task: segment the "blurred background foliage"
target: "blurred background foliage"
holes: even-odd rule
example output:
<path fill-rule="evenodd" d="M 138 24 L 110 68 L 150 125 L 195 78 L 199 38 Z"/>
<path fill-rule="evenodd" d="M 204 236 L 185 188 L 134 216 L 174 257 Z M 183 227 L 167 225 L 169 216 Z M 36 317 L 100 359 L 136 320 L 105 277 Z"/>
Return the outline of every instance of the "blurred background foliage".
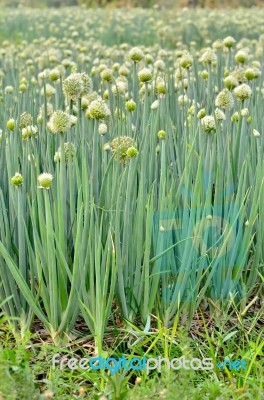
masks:
<path fill-rule="evenodd" d="M 111 7 L 151 7 L 155 6 L 162 7 L 180 7 L 184 6 L 193 7 L 216 7 L 231 6 L 236 7 L 241 6 L 250 7 L 264 5 L 264 0 L 0 0 L 0 6 L 18 7 L 20 5 L 35 7 L 53 7 L 70 6 L 83 5 L 89 7 L 102 7 L 106 6 Z"/>

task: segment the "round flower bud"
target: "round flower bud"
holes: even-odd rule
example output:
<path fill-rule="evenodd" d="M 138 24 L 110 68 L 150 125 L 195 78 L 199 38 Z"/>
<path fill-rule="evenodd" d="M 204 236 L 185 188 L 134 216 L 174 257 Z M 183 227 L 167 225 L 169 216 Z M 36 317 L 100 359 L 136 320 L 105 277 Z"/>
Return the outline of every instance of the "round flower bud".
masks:
<path fill-rule="evenodd" d="M 15 121 L 13 118 L 8 120 L 6 125 L 8 130 L 13 131 L 15 127 Z"/>
<path fill-rule="evenodd" d="M 151 105 L 151 109 L 154 110 L 156 110 L 159 106 L 159 100 L 155 100 Z"/>
<path fill-rule="evenodd" d="M 110 111 L 105 101 L 101 99 L 99 99 L 91 102 L 88 108 L 88 112 L 91 118 L 97 119 L 98 120 L 102 120 L 107 119 L 110 115 Z"/>
<path fill-rule="evenodd" d="M 217 121 L 221 121 L 226 120 L 226 117 L 223 111 L 218 108 L 216 108 L 215 111 L 215 117 Z"/>
<path fill-rule="evenodd" d="M 201 109 L 201 111 L 200 109 L 197 115 L 197 118 L 201 119 L 205 117 L 206 115 L 206 110 L 205 109 Z"/>
<path fill-rule="evenodd" d="M 247 53 L 248 52 L 242 51 L 244 50 L 240 50 L 236 53 L 235 58 L 236 62 L 241 63 L 239 64 L 244 64 L 248 59 L 249 57 Z"/>
<path fill-rule="evenodd" d="M 52 174 L 48 173 L 43 173 L 38 176 L 38 184 L 39 184 L 38 188 L 49 189 L 52 183 L 53 178 Z"/>
<path fill-rule="evenodd" d="M 29 114 L 25 112 L 20 115 L 19 128 L 21 131 L 24 128 L 33 124 L 33 117 Z"/>
<path fill-rule="evenodd" d="M 253 129 L 253 136 L 256 137 L 260 137 L 260 133 L 255 129 Z"/>
<path fill-rule="evenodd" d="M 107 132 L 107 125 L 104 123 L 100 123 L 98 129 L 98 133 L 101 135 L 105 135 Z"/>
<path fill-rule="evenodd" d="M 248 108 L 243 108 L 241 111 L 241 116 L 246 117 L 249 115 L 249 111 Z"/>
<path fill-rule="evenodd" d="M 17 187 L 21 186 L 23 183 L 23 177 L 20 173 L 16 173 L 11 179 L 12 184 Z"/>
<path fill-rule="evenodd" d="M 21 84 L 20 84 L 19 88 L 19 92 L 24 93 L 27 91 L 27 85 L 23 83 Z"/>
<path fill-rule="evenodd" d="M 205 116 L 205 117 L 201 119 L 202 126 L 204 131 L 207 133 L 215 132 L 216 129 L 215 120 L 213 116 Z"/>
<path fill-rule="evenodd" d="M 55 93 L 55 89 L 52 85 L 48 84 L 45 85 L 46 87 L 45 86 L 46 90 L 46 95 L 49 100 Z M 44 88 L 42 88 L 41 93 L 41 95 L 44 95 Z"/>
<path fill-rule="evenodd" d="M 213 49 L 207 49 L 203 54 L 201 58 L 201 62 L 204 64 L 211 64 L 216 62 L 217 61 L 217 57 Z"/>
<path fill-rule="evenodd" d="M 142 50 L 137 47 L 135 47 L 131 49 L 128 56 L 130 60 L 134 61 L 136 64 L 136 62 L 140 62 L 144 57 L 144 54 Z"/>
<path fill-rule="evenodd" d="M 113 81 L 113 73 L 111 69 L 107 68 L 103 70 L 100 75 L 102 80 L 110 83 Z"/>
<path fill-rule="evenodd" d="M 230 90 L 232 90 L 239 85 L 239 83 L 237 79 L 231 75 L 227 76 L 224 80 L 225 87 Z"/>
<path fill-rule="evenodd" d="M 193 59 L 189 52 L 187 51 L 183 53 L 180 59 L 180 66 L 185 69 L 189 69 L 192 65 L 193 63 Z"/>
<path fill-rule="evenodd" d="M 136 107 L 136 103 L 132 100 L 134 99 L 130 99 L 130 100 L 125 103 L 125 104 L 127 111 L 131 112 L 135 111 Z"/>
<path fill-rule="evenodd" d="M 127 150 L 126 154 L 129 158 L 133 158 L 137 156 L 138 155 L 138 151 L 135 147 L 131 146 L 133 147 L 129 147 Z"/>
<path fill-rule="evenodd" d="M 71 122 L 70 115 L 65 112 L 58 110 L 59 111 L 55 111 L 52 115 L 49 122 L 49 127 L 52 133 L 56 134 L 57 133 L 66 133 L 69 128 L 70 128 L 71 124 Z"/>
<path fill-rule="evenodd" d="M 49 73 L 48 75 L 50 80 L 52 80 L 54 82 L 58 80 L 60 78 L 61 74 L 59 69 L 52 69 Z"/>
<path fill-rule="evenodd" d="M 236 41 L 233 37 L 229 36 L 227 37 L 223 40 L 223 42 L 224 46 L 228 48 L 232 48 L 236 42 Z"/>
<path fill-rule="evenodd" d="M 6 86 L 4 90 L 5 94 L 11 94 L 15 91 L 14 90 L 13 86 L 9 85 L 10 86 Z"/>
<path fill-rule="evenodd" d="M 260 76 L 260 72 L 259 69 L 255 68 L 248 68 L 247 70 L 246 68 L 245 74 L 245 78 L 249 81 L 251 81 L 258 78 Z"/>
<path fill-rule="evenodd" d="M 124 164 L 127 156 L 127 150 L 132 147 L 134 147 L 134 140 L 131 138 L 127 136 L 122 136 L 124 137 L 118 137 L 113 140 L 111 144 L 111 149 L 116 159 L 119 159 Z"/>
<path fill-rule="evenodd" d="M 207 80 L 209 75 L 208 72 L 209 71 L 203 70 L 201 73 L 201 77 L 205 80 Z"/>
<path fill-rule="evenodd" d="M 28 126 L 22 129 L 22 138 L 23 140 L 27 140 L 31 138 L 32 136 L 36 136 L 36 135 L 38 131 L 38 130 L 35 126 L 31 125 L 32 126 Z"/>
<path fill-rule="evenodd" d="M 223 89 L 217 96 L 215 101 L 215 105 L 224 109 L 225 110 L 230 109 L 232 108 L 234 104 L 234 100 L 231 92 L 227 89 Z"/>
<path fill-rule="evenodd" d="M 150 82 L 152 79 L 152 74 L 151 70 L 147 68 L 143 68 L 143 69 L 139 71 L 138 76 L 140 82 Z"/>
<path fill-rule="evenodd" d="M 81 97 L 81 95 L 83 91 L 83 82 L 80 73 L 74 73 L 70 75 L 63 81 L 63 91 L 66 97 L 72 100 L 76 100 Z"/>
<path fill-rule="evenodd" d="M 166 132 L 164 130 L 160 130 L 157 134 L 158 138 L 161 139 L 165 139 L 166 135 Z"/>
<path fill-rule="evenodd" d="M 239 114 L 240 113 L 236 112 L 231 116 L 231 121 L 234 122 L 238 122 L 239 118 Z"/>
<path fill-rule="evenodd" d="M 106 151 L 110 151 L 111 149 L 111 145 L 110 147 L 109 143 L 105 143 L 103 147 L 103 150 Z"/>
<path fill-rule="evenodd" d="M 252 117 L 250 115 L 247 119 L 247 123 L 250 124 L 252 121 Z"/>
<path fill-rule="evenodd" d="M 241 101 L 245 101 L 247 99 L 252 95 L 252 91 L 250 87 L 246 84 L 242 84 L 240 85 L 234 89 L 234 93 L 237 99 Z"/>

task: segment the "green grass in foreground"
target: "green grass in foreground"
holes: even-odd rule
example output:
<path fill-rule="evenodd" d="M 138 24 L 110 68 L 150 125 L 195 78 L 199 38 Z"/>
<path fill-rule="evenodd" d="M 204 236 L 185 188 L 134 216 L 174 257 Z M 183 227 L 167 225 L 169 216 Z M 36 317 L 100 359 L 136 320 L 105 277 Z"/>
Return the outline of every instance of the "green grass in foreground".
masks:
<path fill-rule="evenodd" d="M 212 325 L 203 314 L 198 314 L 188 336 L 183 328 L 177 326 L 177 319 L 172 329 L 167 329 L 157 323 L 157 327 L 144 336 L 137 328 L 133 327 L 133 336 L 122 328 L 115 327 L 105 337 L 105 358 L 126 356 L 141 357 L 166 357 L 170 359 L 184 356 L 188 359 L 195 358 L 212 358 L 214 363 L 230 358 L 232 360 L 238 359 L 247 361 L 247 369 L 238 371 L 221 370 L 216 367 L 209 371 L 180 370 L 176 371 L 163 368 L 160 373 L 156 370 L 147 375 L 145 371 L 121 371 L 111 376 L 109 371 L 78 370 L 74 371 L 67 368 L 60 370 L 59 366 L 52 370 L 52 356 L 57 353 L 63 356 L 80 358 L 85 357 L 89 358 L 94 357 L 94 343 L 91 337 L 83 335 L 81 339 L 73 340 L 70 345 L 62 348 L 54 346 L 48 341 L 44 331 L 38 328 L 35 334 L 26 334 L 22 343 L 20 336 L 13 335 L 10 325 L 6 325 L 4 317 L 1 321 L 0 358 L 0 400 L 38 400 L 47 398 L 60 399 L 79 399 L 79 398 L 104 400 L 139 399 L 216 399 L 220 400 L 235 399 L 263 399 L 263 383 L 261 378 L 264 374 L 263 359 L 263 341 L 261 341 L 261 320 L 262 310 L 251 310 L 245 319 L 238 313 L 227 316 L 219 315 L 218 323 Z"/>

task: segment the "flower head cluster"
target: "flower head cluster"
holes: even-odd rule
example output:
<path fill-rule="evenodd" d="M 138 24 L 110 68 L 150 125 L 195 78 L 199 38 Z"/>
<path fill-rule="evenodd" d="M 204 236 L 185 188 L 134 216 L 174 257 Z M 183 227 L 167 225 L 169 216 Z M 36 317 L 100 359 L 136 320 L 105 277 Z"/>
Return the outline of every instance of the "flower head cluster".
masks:
<path fill-rule="evenodd" d="M 22 129 L 28 127 L 26 126 L 31 126 L 33 123 L 33 117 L 28 113 L 25 112 L 21 114 L 19 124 L 19 129 L 22 130 Z"/>
<path fill-rule="evenodd" d="M 110 111 L 105 101 L 101 99 L 98 99 L 91 102 L 88 108 L 88 112 L 90 117 L 98 120 L 102 120 L 107 119 L 110 115 Z"/>
<path fill-rule="evenodd" d="M 38 131 L 37 127 L 36 127 L 32 125 L 28 126 L 22 129 L 22 138 L 23 140 L 27 140 L 31 138 L 33 135 L 33 137 L 36 136 Z"/>
<path fill-rule="evenodd" d="M 64 143 L 64 149 L 65 161 L 67 164 L 69 160 L 73 160 L 75 158 L 76 154 L 76 149 L 74 144 L 72 143 Z M 61 160 L 61 152 L 60 147 L 55 154 L 54 157 L 54 161 L 57 162 Z"/>
<path fill-rule="evenodd" d="M 52 174 L 44 172 L 38 176 L 38 188 L 45 189 L 49 189 L 52 183 L 53 178 Z"/>
<path fill-rule="evenodd" d="M 20 173 L 16 173 L 11 179 L 12 184 L 16 187 L 18 187 L 22 185 L 23 183 L 23 177 Z"/>
<path fill-rule="evenodd" d="M 85 73 L 73 73 L 67 77 L 63 82 L 63 91 L 66 97 L 71 100 L 75 101 L 79 98 L 92 92 L 93 86 L 91 78 Z"/>
<path fill-rule="evenodd" d="M 136 62 L 140 62 L 144 57 L 144 53 L 143 52 L 140 48 L 136 47 L 135 47 L 131 49 L 128 56 L 130 60 L 134 61 L 136 64 Z"/>
<path fill-rule="evenodd" d="M 192 65 L 193 63 L 193 59 L 191 55 L 188 51 L 187 51 L 183 53 L 180 59 L 180 66 L 185 69 L 189 69 Z"/>
<path fill-rule="evenodd" d="M 117 159 L 124 163 L 128 155 L 127 153 L 130 148 L 135 148 L 135 144 L 133 139 L 131 137 L 125 136 L 121 136 L 123 137 L 118 137 L 113 140 L 111 144 L 111 150 L 115 157 Z"/>
<path fill-rule="evenodd" d="M 217 61 L 217 57 L 214 51 L 215 50 L 213 50 L 209 48 L 202 54 L 201 59 L 200 59 L 203 64 L 211 64 L 216 62 Z"/>
<path fill-rule="evenodd" d="M 143 69 L 139 71 L 138 75 L 139 81 L 144 83 L 146 82 L 150 82 L 152 79 L 152 74 L 151 70 L 147 68 L 143 68 Z"/>
<path fill-rule="evenodd" d="M 234 93 L 237 99 L 241 101 L 245 101 L 247 99 L 251 97 L 252 93 L 252 89 L 246 84 L 241 84 L 234 89 Z"/>
<path fill-rule="evenodd" d="M 206 133 L 210 133 L 215 132 L 216 128 L 215 120 L 213 116 L 206 116 L 202 118 L 201 121 L 203 129 Z"/>
<path fill-rule="evenodd" d="M 230 109 L 233 107 L 234 103 L 234 101 L 232 93 L 227 89 L 223 89 L 218 95 L 216 98 L 215 103 L 216 106 L 219 107 L 223 108 L 225 110 Z"/>
<path fill-rule="evenodd" d="M 61 133 L 62 134 L 67 132 L 71 125 L 71 120 L 70 115 L 63 111 L 59 110 L 53 113 L 48 124 L 48 126 L 51 132 L 55 134 L 57 133 Z"/>

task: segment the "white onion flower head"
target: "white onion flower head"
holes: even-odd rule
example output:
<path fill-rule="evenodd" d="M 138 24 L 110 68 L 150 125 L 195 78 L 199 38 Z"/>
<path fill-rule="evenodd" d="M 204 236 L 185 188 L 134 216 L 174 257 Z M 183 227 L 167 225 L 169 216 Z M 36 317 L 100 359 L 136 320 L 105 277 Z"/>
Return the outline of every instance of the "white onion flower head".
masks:
<path fill-rule="evenodd" d="M 101 99 L 98 99 L 91 102 L 88 108 L 88 112 L 91 118 L 97 119 L 98 120 L 102 120 L 107 119 L 110 115 L 110 111 L 105 101 Z"/>
<path fill-rule="evenodd" d="M 234 105 L 234 99 L 232 94 L 229 90 L 225 88 L 220 92 L 219 93 L 216 98 L 215 103 L 216 106 L 219 107 L 223 108 L 225 110 L 231 109 Z"/>
<path fill-rule="evenodd" d="M 234 94 L 238 100 L 243 101 L 250 98 L 252 94 L 252 90 L 249 85 L 245 84 L 242 84 L 238 86 L 234 89 Z"/>
<path fill-rule="evenodd" d="M 104 123 L 100 123 L 98 127 L 98 133 L 101 135 L 105 135 L 107 132 L 107 125 Z"/>
<path fill-rule="evenodd" d="M 201 58 L 201 62 L 204 64 L 211 64 L 216 62 L 217 61 L 217 57 L 213 49 L 208 49 L 202 54 Z"/>
<path fill-rule="evenodd" d="M 187 51 L 185 51 L 182 55 L 180 59 L 180 66 L 185 69 L 189 69 L 192 66 L 193 62 L 193 58 L 189 52 Z"/>
<path fill-rule="evenodd" d="M 205 117 L 201 119 L 202 126 L 205 132 L 208 133 L 215 132 L 216 129 L 215 120 L 213 116 L 205 116 Z"/>
<path fill-rule="evenodd" d="M 217 108 L 215 110 L 215 117 L 217 121 L 221 121 L 226 120 L 226 118 L 225 114 L 221 109 Z"/>
<path fill-rule="evenodd" d="M 74 101 L 81 97 L 84 88 L 83 83 L 83 81 L 80 73 L 73 73 L 67 77 L 63 82 L 63 91 L 65 95 L 65 97 Z"/>
<path fill-rule="evenodd" d="M 63 111 L 59 110 L 57 111 L 55 111 L 52 115 L 49 122 L 49 129 L 50 129 L 52 133 L 57 134 L 55 133 L 60 133 L 62 134 L 67 132 L 71 125 L 71 120 L 70 115 Z"/>
<path fill-rule="evenodd" d="M 144 53 L 143 52 L 140 48 L 136 47 L 135 47 L 131 49 L 128 56 L 130 60 L 134 61 L 136 64 L 136 62 L 140 62 L 144 57 Z"/>
<path fill-rule="evenodd" d="M 259 131 L 258 131 L 255 129 L 253 129 L 253 136 L 256 137 L 260 137 L 261 136 Z"/>
<path fill-rule="evenodd" d="M 146 82 L 150 82 L 152 79 L 152 74 L 151 70 L 147 68 L 144 68 L 138 72 L 138 75 L 139 81 L 144 83 Z"/>
<path fill-rule="evenodd" d="M 151 109 L 154 110 L 156 110 L 159 106 L 159 100 L 155 100 L 151 105 Z"/>
<path fill-rule="evenodd" d="M 228 48 L 232 48 L 236 42 L 236 40 L 231 36 L 227 36 L 229 37 L 226 37 L 223 41 L 224 46 Z"/>
<path fill-rule="evenodd" d="M 49 189 L 51 186 L 53 179 L 53 178 L 52 174 L 44 172 L 38 176 L 38 188 L 45 189 Z"/>

